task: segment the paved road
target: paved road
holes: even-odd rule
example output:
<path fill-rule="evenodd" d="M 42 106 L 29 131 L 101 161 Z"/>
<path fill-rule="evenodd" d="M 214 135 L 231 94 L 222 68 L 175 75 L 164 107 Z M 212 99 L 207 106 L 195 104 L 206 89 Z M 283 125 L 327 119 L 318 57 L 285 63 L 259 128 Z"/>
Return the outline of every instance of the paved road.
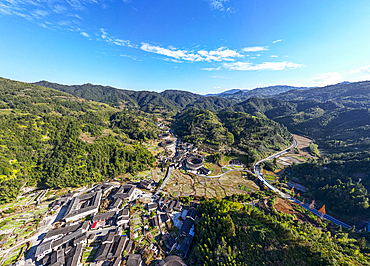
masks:
<path fill-rule="evenodd" d="M 269 183 L 267 181 L 262 175 L 260 171 L 261 169 L 261 163 L 268 160 L 271 160 L 280 156 L 286 153 L 297 146 L 298 145 L 296 140 L 294 140 L 292 146 L 284 150 L 270 156 L 256 163 L 254 167 L 254 172 L 255 174 L 262 183 L 271 190 L 279 194 L 283 197 L 286 198 L 290 198 L 291 196 L 284 193 L 280 191 Z"/>
<path fill-rule="evenodd" d="M 171 164 L 168 168 L 165 178 L 163 181 L 162 185 L 160 187 L 156 192 L 154 195 L 158 195 L 161 191 L 162 192 L 164 187 L 169 179 L 171 175 L 171 171 L 173 167 Z"/>
<path fill-rule="evenodd" d="M 317 211 L 319 210 L 309 208 L 309 206 L 291 196 L 287 194 L 282 192 L 273 186 L 262 176 L 261 171 L 260 173 L 261 168 L 260 164 L 265 161 L 267 160 L 271 160 L 280 156 L 286 153 L 292 149 L 293 148 L 297 147 L 297 142 L 298 141 L 294 140 L 293 145 L 287 149 L 284 150 L 268 157 L 256 163 L 254 167 L 254 171 L 259 180 L 266 186 L 271 190 L 272 190 L 279 194 L 283 197 L 297 204 L 310 211 L 314 214 L 322 218 L 330 221 L 336 224 L 346 228 L 352 228 L 349 225 L 332 217 L 331 216 L 326 214 L 322 215 L 322 214 Z"/>
<path fill-rule="evenodd" d="M 157 190 L 154 195 L 158 195 L 159 193 L 163 191 L 163 189 L 165 186 L 171 175 L 171 170 L 174 168 L 172 167 L 174 166 L 170 165 L 167 170 L 167 172 L 162 184 Z M 172 129 L 170 130 L 175 138 L 176 146 L 175 144 L 174 152 L 171 156 L 176 154 L 178 147 L 178 145 L 179 139 L 175 137 L 175 133 Z M 168 156 L 167 158 L 169 158 Z"/>

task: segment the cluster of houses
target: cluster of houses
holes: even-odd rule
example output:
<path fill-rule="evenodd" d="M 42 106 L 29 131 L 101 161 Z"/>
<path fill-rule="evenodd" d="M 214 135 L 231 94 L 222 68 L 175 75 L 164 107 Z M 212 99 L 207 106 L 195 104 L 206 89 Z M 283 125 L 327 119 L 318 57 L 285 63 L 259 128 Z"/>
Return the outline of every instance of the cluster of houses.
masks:
<path fill-rule="evenodd" d="M 172 159 L 171 157 L 171 162 L 174 168 L 183 168 L 186 170 L 195 174 L 199 174 L 208 175 L 212 172 L 204 166 L 204 159 L 202 156 L 195 154 L 198 150 L 198 148 L 192 144 L 191 143 L 179 141 L 176 154 Z"/>
<path fill-rule="evenodd" d="M 158 159 L 159 159 L 165 163 L 168 161 L 172 163 L 172 165 L 175 169 L 182 168 L 186 169 L 186 170 L 195 174 L 209 175 L 212 172 L 204 166 L 204 159 L 202 156 L 194 154 L 199 150 L 196 146 L 190 143 L 178 140 L 175 156 L 171 158 L 168 158 L 164 156 L 158 155 Z M 169 130 L 164 133 L 158 135 L 158 139 L 163 140 L 159 145 L 167 149 L 175 147 L 175 142 L 169 140 L 171 136 Z M 155 124 L 162 129 L 163 125 L 164 124 L 159 123 Z M 194 164 L 195 159 L 193 158 L 198 158 L 199 156 L 199 160 Z"/>
<path fill-rule="evenodd" d="M 88 244 L 95 243 L 99 244 L 93 259 L 95 265 L 118 266 L 124 262 L 128 265 L 144 265 L 141 254 L 132 254 L 135 246 L 135 239 L 130 239 L 130 215 L 130 204 L 140 198 L 143 194 L 138 187 L 151 190 L 151 183 L 147 181 L 141 181 L 136 185 L 127 184 L 119 186 L 108 183 L 102 184 L 85 194 L 67 195 L 51 203 L 52 210 L 57 210 L 62 207 L 66 209 L 63 219 L 58 224 L 58 228 L 48 231 L 36 249 L 35 258 L 38 265 L 65 266 L 74 266 L 81 265 L 83 255 Z M 178 256 L 170 256 L 171 259 L 162 261 L 160 265 L 171 265 L 178 262 L 182 265 L 186 265 L 183 260 L 187 258 L 194 235 L 194 226 L 197 215 L 197 203 L 191 203 L 188 210 L 184 210 L 182 202 L 153 196 L 145 206 L 151 215 L 143 215 L 142 219 L 148 219 L 151 229 L 158 228 L 160 238 L 166 248 L 166 254 L 177 252 Z M 164 226 L 170 224 L 174 213 L 181 213 L 183 222 L 178 234 L 170 233 Z M 101 213 L 103 202 L 109 199 L 110 205 Z M 180 246 L 177 242 L 180 238 L 184 239 Z M 145 233 L 149 228 L 141 228 Z M 152 247 L 157 250 L 163 248 Z"/>
<path fill-rule="evenodd" d="M 45 265 L 60 266 L 65 265 L 70 266 L 74 266 L 78 265 L 80 256 L 82 255 L 82 249 L 83 245 L 87 243 L 87 236 L 86 232 L 88 231 L 90 226 L 90 222 L 86 221 L 80 223 L 52 230 L 46 233 L 42 242 L 38 247 L 36 251 L 35 258 L 39 261 L 41 265 Z"/>

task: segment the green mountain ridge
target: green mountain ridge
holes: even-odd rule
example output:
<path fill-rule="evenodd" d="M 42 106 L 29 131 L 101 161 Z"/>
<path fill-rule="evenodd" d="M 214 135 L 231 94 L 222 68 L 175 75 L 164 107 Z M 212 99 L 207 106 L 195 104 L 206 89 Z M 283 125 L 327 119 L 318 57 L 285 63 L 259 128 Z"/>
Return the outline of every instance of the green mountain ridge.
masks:
<path fill-rule="evenodd" d="M 283 85 L 277 85 L 275 86 L 271 86 L 259 88 L 257 88 L 249 90 L 238 90 L 234 89 L 220 93 L 216 94 L 208 94 L 205 96 L 215 96 L 225 98 L 239 102 L 245 101 L 246 100 L 250 98 L 266 98 L 286 92 L 291 90 L 295 90 L 310 89 L 307 87 L 298 87 Z"/>
<path fill-rule="evenodd" d="M 55 89 L 89 100 L 106 103 L 113 106 L 132 107 L 137 107 L 146 112 L 175 112 L 181 109 L 181 105 L 170 99 L 163 97 L 158 93 L 146 91 L 134 91 L 117 89 L 113 87 L 89 84 L 77 85 L 65 85 L 43 81 L 32 83 L 34 84 Z"/>
<path fill-rule="evenodd" d="M 128 172 L 134 172 L 146 169 L 153 165 L 155 158 L 148 150 L 139 144 L 140 139 L 156 138 L 156 128 L 154 124 L 153 117 L 140 111 L 130 110 L 122 111 L 111 107 L 103 103 L 92 102 L 60 91 L 35 85 L 8 80 L 0 78 L 0 203 L 12 201 L 19 193 L 20 188 L 27 182 L 28 186 L 60 188 L 71 186 L 79 186 L 93 183 Z M 129 123 L 125 123 L 130 115 L 136 119 L 129 118 Z M 125 127 L 120 126 L 124 120 Z M 134 129 L 136 135 L 131 134 Z"/>
<path fill-rule="evenodd" d="M 273 98 L 286 101 L 309 100 L 315 100 L 323 102 L 328 101 L 334 101 L 347 107 L 354 108 L 370 108 L 370 81 L 361 81 L 363 82 L 344 83 L 322 87 L 314 88 L 306 90 L 293 90 L 273 96 L 271 97 Z"/>
<path fill-rule="evenodd" d="M 290 146 L 293 139 L 291 135 L 284 126 L 267 118 L 255 117 L 245 113 L 228 111 L 214 112 L 205 109 L 189 108 L 176 116 L 175 120 L 172 126 L 184 140 L 196 144 L 209 144 L 213 147 L 219 149 L 226 145 L 231 145 L 245 154 L 245 158 L 244 162 L 250 166 L 259 159 Z"/>

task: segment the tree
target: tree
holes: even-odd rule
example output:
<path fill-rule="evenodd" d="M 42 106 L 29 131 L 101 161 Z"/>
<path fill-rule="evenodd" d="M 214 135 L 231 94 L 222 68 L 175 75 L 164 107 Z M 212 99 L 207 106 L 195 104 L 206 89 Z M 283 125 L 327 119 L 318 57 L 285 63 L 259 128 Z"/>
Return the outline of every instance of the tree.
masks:
<path fill-rule="evenodd" d="M 213 156 L 213 163 L 219 163 L 219 162 L 221 159 L 221 154 L 219 153 L 214 153 Z"/>

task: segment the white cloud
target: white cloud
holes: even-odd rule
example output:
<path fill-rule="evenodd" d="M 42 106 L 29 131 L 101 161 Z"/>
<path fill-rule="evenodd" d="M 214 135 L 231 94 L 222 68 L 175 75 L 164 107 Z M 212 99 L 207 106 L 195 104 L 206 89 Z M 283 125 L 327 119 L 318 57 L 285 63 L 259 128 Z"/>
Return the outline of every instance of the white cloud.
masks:
<path fill-rule="evenodd" d="M 271 55 L 272 58 L 277 58 L 279 56 L 275 55 Z"/>
<path fill-rule="evenodd" d="M 255 52 L 266 51 L 268 50 L 268 46 L 256 46 L 252 47 L 246 47 L 242 49 L 245 52 Z"/>
<path fill-rule="evenodd" d="M 231 77 L 219 76 L 212 76 L 212 78 L 216 78 L 227 79 L 231 79 Z"/>
<path fill-rule="evenodd" d="M 355 74 L 358 73 L 363 73 L 361 74 L 366 73 L 370 73 L 370 65 L 366 65 L 368 66 L 361 67 L 357 69 L 353 70 L 352 70 L 349 72 Z"/>
<path fill-rule="evenodd" d="M 0 14 L 7 15 L 14 15 L 24 17 L 28 19 L 30 15 L 37 19 L 42 19 L 47 16 L 56 15 L 52 13 L 63 14 L 67 16 L 78 16 L 78 14 L 71 14 L 71 12 L 85 10 L 87 5 L 92 4 L 99 5 L 103 7 L 107 4 L 102 0 L 69 0 L 65 1 L 59 0 L 6 0 L 0 2 Z"/>
<path fill-rule="evenodd" d="M 203 68 L 200 70 L 211 71 L 217 71 L 221 69 L 221 67 L 216 67 L 218 68 Z"/>
<path fill-rule="evenodd" d="M 234 61 L 236 57 L 242 57 L 244 56 L 234 50 L 231 50 L 225 47 L 222 47 L 215 50 L 207 51 L 206 50 L 192 51 L 177 49 L 173 47 L 168 48 L 164 48 L 159 46 L 152 45 L 147 43 L 142 43 L 140 49 L 147 52 L 163 55 L 174 59 L 187 61 L 192 62 L 210 62 L 219 61 L 217 62 L 224 61 Z"/>
<path fill-rule="evenodd" d="M 45 11 L 46 10 L 37 9 L 36 10 L 32 12 L 32 15 L 37 18 L 45 17 L 49 15 L 49 12 Z"/>
<path fill-rule="evenodd" d="M 100 31 L 101 34 L 100 35 L 101 38 L 108 43 L 113 44 L 120 46 L 136 47 L 135 45 L 131 44 L 132 43 L 128 40 L 123 40 L 110 35 L 104 28 L 101 28 Z"/>
<path fill-rule="evenodd" d="M 315 77 L 315 78 L 311 80 L 311 83 L 316 86 L 324 86 L 334 84 L 336 84 L 343 81 L 343 78 L 340 73 L 336 72 L 327 72 L 329 73 L 319 74 Z"/>
<path fill-rule="evenodd" d="M 121 54 L 120 57 L 124 57 L 131 58 L 131 59 L 136 61 L 137 59 L 129 55 L 127 55 Z"/>
<path fill-rule="evenodd" d="M 88 5 L 94 4 L 103 7 L 105 6 L 104 0 L 66 0 L 68 1 L 56 0 L 0 0 L 0 15 L 15 16 L 21 17 L 42 27 L 46 27 L 50 29 L 56 29 L 66 31 L 79 32 L 76 28 L 80 25 L 80 21 L 76 21 L 75 18 L 82 20 L 80 11 L 86 9 Z M 47 24 L 45 20 L 50 20 L 54 22 L 51 24 Z"/>
<path fill-rule="evenodd" d="M 90 38 L 90 35 L 85 32 L 80 32 L 81 35 L 85 37 Z"/>
<path fill-rule="evenodd" d="M 272 42 L 273 43 L 281 42 L 282 40 L 283 39 L 279 39 Z"/>
<path fill-rule="evenodd" d="M 52 10 L 53 11 L 56 13 L 63 13 L 67 11 L 67 8 L 64 6 L 57 4 L 55 5 L 50 5 L 50 7 Z"/>
<path fill-rule="evenodd" d="M 215 9 L 223 11 L 225 9 L 224 7 L 224 3 L 228 1 L 229 0 L 206 0 L 210 5 L 212 9 Z"/>
<path fill-rule="evenodd" d="M 224 63 L 223 66 L 228 69 L 233 70 L 240 70 L 244 71 L 255 70 L 283 70 L 287 68 L 292 69 L 304 67 L 304 65 L 291 62 L 266 62 L 259 64 L 255 64 L 247 62 L 237 62 L 233 63 Z"/>

